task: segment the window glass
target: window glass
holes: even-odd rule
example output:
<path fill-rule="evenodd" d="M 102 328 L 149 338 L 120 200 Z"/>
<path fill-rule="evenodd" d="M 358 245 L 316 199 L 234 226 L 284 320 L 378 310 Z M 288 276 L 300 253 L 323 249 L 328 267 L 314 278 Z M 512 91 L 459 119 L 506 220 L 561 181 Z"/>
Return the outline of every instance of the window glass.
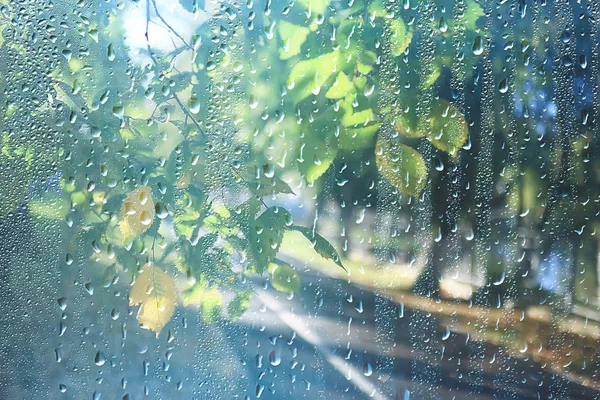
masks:
<path fill-rule="evenodd" d="M 0 0 L 0 299 L 5 308 L 0 317 L 0 398 L 7 399 L 425 399 L 600 399 L 600 257 L 600 133 L 598 129 L 600 4 L 593 0 L 135 0 Z"/>

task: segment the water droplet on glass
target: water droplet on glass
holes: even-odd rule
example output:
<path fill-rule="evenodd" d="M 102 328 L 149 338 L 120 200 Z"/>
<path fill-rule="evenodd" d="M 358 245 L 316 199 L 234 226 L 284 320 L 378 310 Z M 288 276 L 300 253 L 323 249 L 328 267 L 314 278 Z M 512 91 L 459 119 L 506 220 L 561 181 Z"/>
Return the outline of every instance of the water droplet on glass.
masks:
<path fill-rule="evenodd" d="M 269 356 L 269 360 L 270 364 L 274 366 L 278 366 L 281 362 L 281 357 L 280 350 L 274 350 L 270 352 Z"/>
<path fill-rule="evenodd" d="M 94 361 L 97 366 L 102 366 L 105 364 L 106 360 L 104 355 L 102 352 L 98 351 L 95 356 Z"/>
<path fill-rule="evenodd" d="M 189 109 L 192 114 L 197 114 L 200 112 L 201 106 L 200 102 L 196 97 L 192 96 L 188 101 L 188 105 Z"/>
<path fill-rule="evenodd" d="M 481 36 L 476 36 L 473 43 L 472 48 L 472 50 L 473 54 L 478 56 L 482 54 L 484 50 L 483 40 Z"/>
<path fill-rule="evenodd" d="M 367 362 L 363 365 L 363 374 L 366 376 L 371 376 L 373 372 L 373 369 L 371 363 Z"/>
<path fill-rule="evenodd" d="M 114 49 L 112 43 L 108 45 L 107 52 L 107 57 L 110 62 L 114 61 L 116 57 Z"/>
<path fill-rule="evenodd" d="M 502 80 L 499 82 L 498 87 L 499 92 L 503 94 L 507 93 L 508 89 L 508 83 L 506 78 Z"/>
<path fill-rule="evenodd" d="M 438 29 L 443 33 L 447 32 L 448 28 L 448 25 L 444 17 L 442 16 L 439 21 L 438 25 Z"/>
<path fill-rule="evenodd" d="M 67 308 L 67 299 L 66 297 L 62 297 L 57 300 L 60 309 L 63 311 Z"/>
<path fill-rule="evenodd" d="M 375 89 L 375 85 L 372 83 L 370 82 L 365 86 L 364 91 L 364 95 L 367 97 L 371 96 L 373 93 Z"/>

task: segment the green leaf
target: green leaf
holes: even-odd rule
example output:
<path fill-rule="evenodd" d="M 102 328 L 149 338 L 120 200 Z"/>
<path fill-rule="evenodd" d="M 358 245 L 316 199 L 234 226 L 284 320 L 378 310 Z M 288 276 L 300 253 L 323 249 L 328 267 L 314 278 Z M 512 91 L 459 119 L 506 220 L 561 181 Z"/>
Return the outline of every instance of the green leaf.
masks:
<path fill-rule="evenodd" d="M 183 235 L 189 240 L 197 227 L 202 223 L 204 219 L 208 217 L 210 210 L 210 205 L 207 201 L 207 193 L 199 189 L 195 185 L 190 185 L 182 195 L 176 199 L 175 205 L 176 210 L 174 218 L 174 226 L 176 234 L 179 236 Z"/>
<path fill-rule="evenodd" d="M 309 7 L 313 14 L 323 14 L 327 8 L 331 0 L 298 0 L 300 4 L 304 5 L 308 10 Z"/>
<path fill-rule="evenodd" d="M 363 76 L 355 76 L 353 80 L 355 87 L 359 90 L 365 89 L 364 88 L 367 82 L 367 77 Z"/>
<path fill-rule="evenodd" d="M 419 138 L 424 136 L 425 132 L 423 130 L 419 129 L 415 118 L 405 114 L 397 118 L 395 127 L 396 127 L 397 132 L 401 135 L 405 137 L 412 138 Z"/>
<path fill-rule="evenodd" d="M 466 9 L 462 18 L 459 24 L 463 25 L 468 30 L 477 30 L 477 24 L 478 19 L 486 15 L 483 9 L 476 1 L 472 0 L 466 0 Z"/>
<path fill-rule="evenodd" d="M 249 257 L 252 265 L 255 269 L 257 273 L 262 273 L 272 261 L 277 253 L 283 239 L 283 235 L 286 228 L 292 224 L 292 218 L 288 211 L 280 207 L 271 207 L 266 210 L 254 221 L 250 221 L 244 232 L 249 243 L 250 252 Z"/>
<path fill-rule="evenodd" d="M 129 251 L 122 247 L 117 246 L 113 246 L 116 255 L 116 259 L 121 268 L 122 268 L 126 271 L 135 271 L 138 267 L 139 261 L 137 257 Z"/>
<path fill-rule="evenodd" d="M 366 75 L 370 73 L 377 59 L 377 53 L 372 51 L 366 50 L 360 53 L 359 57 L 359 61 L 356 67 L 361 74 Z"/>
<path fill-rule="evenodd" d="M 377 17 L 381 17 L 385 15 L 386 14 L 386 10 L 384 4 L 384 0 L 374 0 L 369 4 L 368 9 L 369 14 L 373 14 Z"/>
<path fill-rule="evenodd" d="M 437 81 L 441 74 L 441 70 L 439 64 L 434 63 L 425 67 L 426 71 L 425 75 L 425 79 L 421 83 L 422 89 L 428 89 Z"/>
<path fill-rule="evenodd" d="M 273 287 L 277 290 L 286 293 L 299 293 L 301 284 L 301 281 L 298 273 L 292 266 L 276 258 L 269 266 L 268 269 L 270 276 L 270 281 Z"/>
<path fill-rule="evenodd" d="M 283 43 L 283 47 L 279 49 L 280 59 L 286 60 L 300 53 L 302 46 L 310 32 L 308 28 L 292 24 L 286 21 L 279 21 L 278 26 L 279 34 Z"/>
<path fill-rule="evenodd" d="M 312 229 L 305 227 L 295 225 L 291 229 L 299 232 L 303 234 L 307 239 L 311 241 L 313 249 L 322 257 L 333 261 L 339 266 L 346 271 L 336 250 L 327 240 L 317 233 Z"/>
<path fill-rule="evenodd" d="M 257 182 L 249 182 L 250 187 L 254 193 L 260 196 L 269 196 L 279 194 L 294 194 L 294 193 L 290 186 L 285 182 L 278 178 L 273 178 L 269 179 L 260 177 L 262 178 Z"/>
<path fill-rule="evenodd" d="M 380 126 L 379 122 L 365 126 L 356 128 L 344 127 L 340 128 L 339 143 L 339 148 L 346 150 L 357 150 L 366 147 L 370 145 L 375 134 Z"/>
<path fill-rule="evenodd" d="M 386 137 L 380 136 L 377 143 L 376 150 L 376 162 L 380 172 L 390 183 L 403 192 L 413 196 L 418 196 L 425 187 L 427 178 L 427 169 L 424 161 L 421 155 L 414 149 L 406 145 L 394 142 Z"/>
<path fill-rule="evenodd" d="M 392 54 L 395 56 L 399 56 L 407 49 L 411 42 L 412 38 L 412 31 L 408 30 L 405 22 L 400 18 L 389 20 L 389 26 L 391 33 L 389 38 L 391 47 Z"/>
<path fill-rule="evenodd" d="M 273 170 L 273 164 L 266 164 L 261 167 L 256 166 L 248 168 L 247 172 L 243 176 L 244 180 L 255 194 L 261 196 L 269 196 L 282 193 L 285 194 L 294 194 L 294 193 L 288 184 L 274 175 L 270 178 L 266 176 Z"/>
<path fill-rule="evenodd" d="M 6 26 L 6 24 L 0 24 L 0 48 L 4 43 L 4 39 L 3 32 Z M 0 5 L 2 2 L 3 1 L 0 1 Z"/>
<path fill-rule="evenodd" d="M 436 148 L 448 153 L 453 156 L 457 154 L 458 150 L 468 141 L 468 126 L 462 113 L 452 104 L 445 100 L 440 100 L 436 107 L 432 110 L 432 114 L 430 117 L 431 135 L 430 139 Z"/>
<path fill-rule="evenodd" d="M 246 311 L 249 306 L 250 301 L 252 294 L 251 290 L 246 292 L 238 293 L 229 303 L 227 309 L 229 315 L 232 320 L 236 320 Z"/>
<path fill-rule="evenodd" d="M 31 215 L 50 220 L 64 220 L 69 211 L 69 207 L 68 202 L 65 198 L 56 196 L 46 196 L 39 200 L 31 200 L 28 205 Z"/>
<path fill-rule="evenodd" d="M 351 107 L 348 113 L 347 111 L 342 118 L 342 124 L 347 127 L 351 127 L 364 126 L 371 122 L 373 122 L 375 118 L 375 115 L 371 109 L 369 109 L 353 112 Z"/>
<path fill-rule="evenodd" d="M 204 322 L 211 323 L 218 321 L 219 317 L 221 316 L 222 302 L 222 295 L 216 287 L 211 287 L 205 294 L 203 301 L 201 301 L 200 306 L 201 317 Z"/>
<path fill-rule="evenodd" d="M 296 158 L 299 171 L 307 182 L 313 182 L 320 178 L 329 168 L 337 155 L 338 148 L 336 139 L 334 133 L 339 125 L 341 114 L 340 110 L 336 111 L 332 107 L 322 112 L 320 116 L 311 123 L 304 123 L 302 137 Z"/>
<path fill-rule="evenodd" d="M 342 57 L 340 55 L 339 51 L 334 51 L 323 55 L 317 58 L 301 61 L 294 66 L 288 78 L 287 86 L 293 99 L 298 102 L 311 95 L 318 95 L 327 81 L 336 70 L 340 70 L 343 65 Z"/>
<path fill-rule="evenodd" d="M 303 156 L 302 161 L 299 165 L 299 169 L 302 175 L 307 182 L 313 182 L 319 179 L 329 168 L 332 164 L 337 154 L 337 148 L 332 148 L 323 143 L 317 143 L 319 144 L 308 145 L 302 149 L 302 154 Z"/>
<path fill-rule="evenodd" d="M 366 109 L 355 111 L 353 104 L 353 96 L 349 96 L 339 102 L 340 106 L 344 113 L 341 119 L 342 125 L 340 129 L 340 134 L 338 139 L 339 147 L 345 150 L 354 150 L 368 146 L 371 142 L 374 135 L 381 124 L 375 122 L 376 116 L 372 109 Z"/>
<path fill-rule="evenodd" d="M 349 94 L 354 90 L 354 84 L 349 80 L 347 76 L 344 72 L 340 72 L 337 76 L 333 84 L 329 89 L 325 95 L 328 99 L 340 99 L 345 97 Z"/>
<path fill-rule="evenodd" d="M 203 275 L 216 270 L 218 261 L 216 255 L 210 253 L 218 239 L 218 235 L 214 233 L 210 233 L 202 236 L 194 241 L 194 257 L 190 257 L 189 261 L 189 274 L 198 280 L 202 279 Z"/>
<path fill-rule="evenodd" d="M 209 323 L 217 322 L 221 314 L 222 302 L 222 296 L 217 287 L 210 287 L 206 281 L 201 281 L 185 291 L 184 292 L 182 298 L 184 307 L 194 304 L 198 304 L 200 309 L 200 314 L 203 321 Z"/>

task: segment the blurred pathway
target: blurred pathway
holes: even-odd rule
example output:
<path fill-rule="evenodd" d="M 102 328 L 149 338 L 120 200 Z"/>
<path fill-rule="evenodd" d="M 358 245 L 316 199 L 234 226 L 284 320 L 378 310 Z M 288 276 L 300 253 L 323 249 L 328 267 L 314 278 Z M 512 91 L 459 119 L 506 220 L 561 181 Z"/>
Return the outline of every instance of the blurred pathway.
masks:
<path fill-rule="evenodd" d="M 599 399 L 600 394 L 545 371 L 536 363 L 526 358 L 516 358 L 504 349 L 482 342 L 475 342 L 465 334 L 447 331 L 435 317 L 388 302 L 385 307 L 399 310 L 391 326 L 388 321 L 381 321 L 395 341 L 392 347 L 382 345 L 379 336 L 377 308 L 384 299 L 378 299 L 374 292 L 362 290 L 343 281 L 322 276 L 314 271 L 307 270 L 302 273 L 303 287 L 300 295 L 290 296 L 273 290 L 261 280 L 256 282 L 259 288 L 252 308 L 239 323 L 245 325 L 248 337 L 248 345 L 239 354 L 249 362 L 246 366 L 250 386 L 248 393 L 271 399 L 309 398 L 342 399 L 512 399 L 543 399 L 558 398 L 581 399 Z M 379 364 L 386 368 L 386 373 L 378 373 Z M 433 348 L 443 342 L 443 350 Z M 391 371 L 385 364 L 391 360 Z M 422 375 L 435 378 L 428 381 Z"/>

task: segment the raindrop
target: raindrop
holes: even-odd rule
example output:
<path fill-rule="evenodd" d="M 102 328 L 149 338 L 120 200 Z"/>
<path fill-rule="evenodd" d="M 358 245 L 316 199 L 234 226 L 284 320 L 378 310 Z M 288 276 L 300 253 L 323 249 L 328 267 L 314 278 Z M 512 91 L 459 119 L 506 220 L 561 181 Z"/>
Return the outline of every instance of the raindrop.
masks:
<path fill-rule="evenodd" d="M 440 227 L 438 227 L 436 235 L 434 239 L 435 242 L 438 243 L 442 240 L 443 235 Z"/>
<path fill-rule="evenodd" d="M 63 311 L 67 308 L 67 298 L 65 297 L 60 297 L 57 301 L 60 309 Z"/>
<path fill-rule="evenodd" d="M 155 207 L 155 212 L 158 218 L 161 219 L 165 219 L 168 215 L 168 210 L 166 206 L 163 202 L 156 202 Z"/>
<path fill-rule="evenodd" d="M 465 237 L 467 241 L 472 241 L 474 238 L 474 232 L 472 228 L 469 228 L 469 229 Z"/>
<path fill-rule="evenodd" d="M 98 351 L 95 356 L 94 361 L 97 366 L 102 366 L 105 364 L 106 360 L 104 355 L 102 352 Z"/>
<path fill-rule="evenodd" d="M 152 222 L 152 216 L 150 212 L 146 210 L 145 210 L 141 212 L 140 217 L 140 221 L 142 225 L 150 225 Z"/>
<path fill-rule="evenodd" d="M 112 43 L 108 45 L 107 52 L 107 57 L 110 62 L 114 61 L 116 57 L 114 49 Z"/>
<path fill-rule="evenodd" d="M 499 279 L 493 282 L 494 287 L 495 286 L 499 286 L 503 284 L 505 280 L 505 272 L 502 272 Z"/>
<path fill-rule="evenodd" d="M 371 376 L 373 372 L 373 369 L 371 363 L 367 362 L 363 365 L 363 374 L 366 376 Z"/>
<path fill-rule="evenodd" d="M 443 334 L 442 339 L 443 341 L 447 340 L 450 336 L 450 332 L 451 334 L 449 327 L 446 327 L 445 333 Z"/>
<path fill-rule="evenodd" d="M 439 21 L 438 25 L 438 29 L 443 33 L 447 32 L 448 28 L 448 25 L 444 17 L 442 16 Z"/>
<path fill-rule="evenodd" d="M 212 61 L 208 61 L 206 64 L 206 69 L 207 71 L 211 71 L 215 69 L 216 69 L 217 65 L 216 63 Z"/>
<path fill-rule="evenodd" d="M 268 164 L 264 164 L 262 168 L 262 171 L 265 177 L 270 179 L 274 177 L 275 173 L 275 170 L 273 164 L 267 163 Z"/>
<path fill-rule="evenodd" d="M 371 96 L 374 92 L 375 88 L 375 85 L 372 83 L 370 82 L 365 86 L 364 91 L 364 95 L 367 97 Z"/>
<path fill-rule="evenodd" d="M 508 89 L 508 85 L 507 80 L 505 77 L 503 80 L 502 79 L 498 85 L 498 88 L 499 92 L 503 94 L 507 93 Z"/>
<path fill-rule="evenodd" d="M 201 106 L 199 99 L 193 96 L 188 100 L 188 105 L 189 109 L 192 114 L 197 114 L 200 112 Z"/>
<path fill-rule="evenodd" d="M 250 95 L 249 100 L 249 107 L 252 109 L 256 109 L 258 105 L 258 101 L 254 95 Z"/>
<path fill-rule="evenodd" d="M 478 56 L 482 54 L 484 50 L 483 40 L 481 36 L 476 36 L 473 43 L 472 48 L 472 50 L 473 54 Z"/>
<path fill-rule="evenodd" d="M 269 356 L 269 360 L 270 364 L 274 366 L 278 366 L 281 362 L 281 355 L 279 350 L 274 350 L 270 352 Z"/>
<path fill-rule="evenodd" d="M 438 171 L 440 172 L 444 170 L 444 165 L 441 159 L 437 159 L 436 162 L 435 167 L 436 171 Z"/>

